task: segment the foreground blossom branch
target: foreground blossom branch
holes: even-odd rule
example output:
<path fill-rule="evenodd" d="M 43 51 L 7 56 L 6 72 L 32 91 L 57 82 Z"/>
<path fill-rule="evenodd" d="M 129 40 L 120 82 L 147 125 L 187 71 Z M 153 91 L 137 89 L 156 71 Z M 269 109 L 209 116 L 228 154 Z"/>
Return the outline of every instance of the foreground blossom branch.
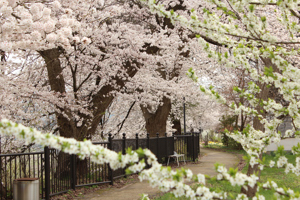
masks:
<path fill-rule="evenodd" d="M 162 191 L 166 192 L 171 191 L 176 197 L 185 196 L 189 197 L 192 199 L 202 198 L 209 199 L 226 199 L 226 193 L 222 193 L 210 192 L 209 188 L 202 186 L 198 187 L 195 192 L 189 185 L 184 184 L 184 181 L 195 181 L 201 184 L 205 185 L 205 176 L 201 174 L 194 176 L 191 170 L 187 169 L 181 169 L 175 172 L 169 167 L 164 167 L 156 161 L 158 160 L 151 151 L 147 149 L 139 149 L 135 151 L 128 149 L 127 154 L 123 155 L 121 153 L 117 153 L 99 145 L 93 145 L 90 140 L 78 141 L 72 138 L 66 138 L 54 135 L 50 133 L 44 134 L 33 128 L 29 128 L 19 124 L 3 119 L 0 123 L 0 134 L 13 136 L 18 139 L 23 140 L 27 143 L 34 143 L 60 150 L 66 153 L 78 155 L 81 159 L 88 157 L 92 160 L 90 161 L 100 164 L 108 163 L 110 167 L 114 170 L 128 166 L 127 173 L 140 173 L 139 178 L 142 181 L 147 179 L 152 187 L 157 187 Z M 146 163 L 151 166 L 149 169 L 145 169 Z"/>
<path fill-rule="evenodd" d="M 227 193 L 223 192 L 217 193 L 204 186 L 205 184 L 205 177 L 203 174 L 193 175 L 192 171 L 188 169 L 180 169 L 175 172 L 169 167 L 164 167 L 156 161 L 158 160 L 151 151 L 147 149 L 139 149 L 135 151 L 128 149 L 126 154 L 117 153 L 99 145 L 93 145 L 90 140 L 80 141 L 70 138 L 66 138 L 54 135 L 50 133 L 44 134 L 33 128 L 29 128 L 19 124 L 3 119 L 0 123 L 0 134 L 13 136 L 28 143 L 34 143 L 60 150 L 66 153 L 78 155 L 81 159 L 88 157 L 92 160 L 90 161 L 100 164 L 108 163 L 113 170 L 129 166 L 126 171 L 128 173 L 140 173 L 139 177 L 140 181 L 148 180 L 151 186 L 159 188 L 162 192 L 171 192 L 177 197 L 184 196 L 193 199 L 227 199 Z M 227 180 L 232 186 L 242 186 L 249 185 L 252 187 L 257 183 L 258 177 L 254 175 L 248 176 L 233 169 L 228 170 L 223 166 L 216 163 L 216 170 L 218 173 L 217 180 Z M 201 185 L 194 189 L 184 183 L 186 181 L 194 181 Z M 278 191 L 285 196 L 293 197 L 293 191 L 283 192 L 279 187 Z M 236 199 L 246 198 L 246 195 L 240 194 Z M 145 169 L 146 163 L 152 166 L 148 169 Z M 300 158 L 297 161 L 297 168 L 300 164 Z M 268 185 L 265 184 L 263 188 L 269 189 Z M 273 188 L 276 183 L 272 183 Z M 144 200 L 148 197 L 144 195 Z"/>

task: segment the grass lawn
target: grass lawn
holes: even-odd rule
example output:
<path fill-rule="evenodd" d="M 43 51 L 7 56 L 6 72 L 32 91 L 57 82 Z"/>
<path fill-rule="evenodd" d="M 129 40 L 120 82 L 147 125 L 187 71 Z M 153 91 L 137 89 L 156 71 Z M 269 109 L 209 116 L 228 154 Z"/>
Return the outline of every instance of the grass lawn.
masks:
<path fill-rule="evenodd" d="M 260 183 L 264 183 L 269 180 L 273 180 L 277 183 L 279 187 L 284 187 L 292 189 L 292 190 L 300 192 L 300 177 L 299 177 L 294 174 L 290 173 L 286 174 L 283 168 L 279 168 L 275 167 L 271 168 L 265 166 L 263 171 L 261 172 Z M 241 188 L 236 186 L 234 187 L 225 181 L 218 182 L 212 180 L 208 180 L 206 184 L 207 187 L 211 188 L 211 190 L 218 191 L 225 191 L 229 194 L 233 195 L 235 197 L 240 192 Z M 157 200 L 166 200 L 171 199 L 186 200 L 189 198 L 175 198 L 173 194 L 168 193 L 160 197 L 154 199 Z M 259 193 L 265 196 L 266 199 L 269 200 L 274 199 L 273 192 L 271 191 L 260 191 Z M 270 160 L 274 160 L 275 156 L 274 154 L 264 154 L 265 159 L 268 164 Z M 287 159 L 288 157 L 289 162 L 294 164 L 295 166 L 295 160 L 296 156 L 291 154 L 286 155 Z M 236 152 L 234 153 L 238 152 L 234 150 L 229 150 L 225 148 L 221 148 L 220 150 L 224 150 L 228 152 Z M 243 174 L 247 172 L 247 164 L 242 170 Z M 241 151 L 237 151 L 241 154 L 245 154 L 245 152 Z"/>

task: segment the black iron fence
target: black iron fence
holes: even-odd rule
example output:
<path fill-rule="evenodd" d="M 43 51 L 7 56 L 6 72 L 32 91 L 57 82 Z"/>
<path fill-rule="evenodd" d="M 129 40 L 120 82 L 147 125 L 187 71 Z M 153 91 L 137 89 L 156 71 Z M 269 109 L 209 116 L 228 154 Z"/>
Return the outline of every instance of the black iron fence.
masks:
<path fill-rule="evenodd" d="M 20 178 L 39 178 L 40 184 L 40 198 L 48 200 L 52 196 L 66 192 L 77 187 L 101 184 L 113 184 L 114 180 L 126 176 L 124 169 L 112 171 L 107 164 L 102 165 L 91 162 L 89 158 L 81 160 L 75 155 L 70 155 L 57 150 L 45 147 L 43 152 L 24 153 L 12 154 L 0 154 L 0 200 L 12 199 L 13 180 Z M 180 154 L 184 154 L 187 161 L 195 161 L 200 153 L 199 134 L 194 132 L 193 134 L 165 136 L 160 138 L 158 134 L 156 138 L 150 138 L 148 134 L 146 138 L 139 138 L 137 133 L 135 139 L 127 139 L 124 133 L 122 139 L 112 139 L 110 134 L 107 142 L 94 142 L 95 145 L 101 145 L 112 150 L 125 154 L 125 150 L 130 147 L 135 150 L 141 147 L 150 149 L 156 156 L 160 163 L 166 163 L 168 156 L 174 154 L 174 151 Z"/>

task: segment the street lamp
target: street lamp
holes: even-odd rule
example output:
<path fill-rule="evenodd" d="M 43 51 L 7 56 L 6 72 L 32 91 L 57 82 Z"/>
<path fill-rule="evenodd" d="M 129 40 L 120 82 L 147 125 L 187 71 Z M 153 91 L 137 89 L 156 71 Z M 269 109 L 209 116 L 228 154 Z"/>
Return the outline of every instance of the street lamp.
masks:
<path fill-rule="evenodd" d="M 186 135 L 186 120 L 185 107 L 185 97 L 183 97 L 183 107 L 184 121 L 184 135 Z"/>

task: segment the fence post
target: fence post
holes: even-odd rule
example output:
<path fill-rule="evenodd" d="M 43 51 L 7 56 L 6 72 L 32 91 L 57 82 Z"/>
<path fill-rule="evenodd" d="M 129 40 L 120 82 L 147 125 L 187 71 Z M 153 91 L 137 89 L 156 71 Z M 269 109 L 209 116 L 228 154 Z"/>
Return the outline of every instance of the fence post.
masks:
<path fill-rule="evenodd" d="M 195 149 L 195 141 L 194 132 L 191 133 L 192 141 L 192 150 L 193 158 L 193 162 L 195 162 L 195 152 L 196 154 Z"/>
<path fill-rule="evenodd" d="M 109 166 L 109 175 L 110 181 L 111 179 L 110 185 L 113 185 L 113 171 L 110 166 L 111 165 L 107 165 Z M 112 150 L 112 135 L 113 134 L 109 133 L 109 139 L 108 137 L 109 144 L 108 149 Z"/>
<path fill-rule="evenodd" d="M 76 184 L 77 180 L 75 179 L 77 179 L 76 174 L 76 155 L 72 154 L 70 160 L 71 158 L 70 162 L 71 170 L 71 189 L 75 190 L 76 188 Z"/>
<path fill-rule="evenodd" d="M 150 151 L 150 140 L 149 133 L 147 133 L 147 147 Z"/>
<path fill-rule="evenodd" d="M 173 155 L 175 150 L 176 152 L 175 147 L 175 133 L 173 131 L 172 135 L 173 139 L 173 151 L 172 153 Z"/>
<path fill-rule="evenodd" d="M 45 161 L 44 166 L 45 164 L 45 200 L 49 200 L 50 198 L 50 152 L 49 147 L 45 146 L 47 147 L 44 147 L 44 151 Z"/>
<path fill-rule="evenodd" d="M 156 154 L 158 162 L 160 162 L 160 158 L 161 160 L 160 156 L 161 157 L 159 153 L 159 133 L 156 133 L 157 141 L 157 156 Z"/>
<path fill-rule="evenodd" d="M 168 142 L 167 133 L 165 133 L 165 162 L 167 162 L 168 156 L 168 146 L 167 148 Z"/>
<path fill-rule="evenodd" d="M 122 147 L 122 154 L 125 155 L 126 151 L 125 147 L 126 149 L 126 133 L 123 133 L 122 144 L 123 142 Z M 125 169 L 124 167 L 123 172 L 125 175 L 124 177 L 126 178 L 127 177 L 126 174 Z"/>
<path fill-rule="evenodd" d="M 139 143 L 138 133 L 136 133 L 136 151 L 139 147 L 138 143 Z"/>

